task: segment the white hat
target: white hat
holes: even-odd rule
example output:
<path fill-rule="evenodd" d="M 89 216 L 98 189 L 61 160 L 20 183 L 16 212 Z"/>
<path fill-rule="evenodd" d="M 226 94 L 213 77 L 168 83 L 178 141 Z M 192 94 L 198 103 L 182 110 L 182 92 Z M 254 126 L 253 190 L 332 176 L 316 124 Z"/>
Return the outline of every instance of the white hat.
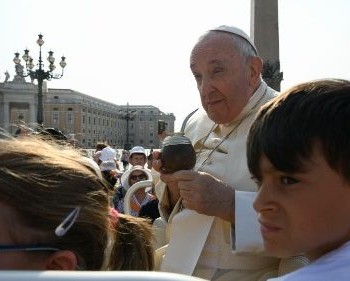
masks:
<path fill-rule="evenodd" d="M 237 35 L 241 37 L 247 41 L 252 47 L 256 53 L 257 55 L 258 53 L 257 48 L 249 36 L 242 30 L 238 28 L 233 26 L 222 25 L 210 30 L 211 31 L 220 31 L 229 33 Z"/>
<path fill-rule="evenodd" d="M 136 153 L 143 154 L 146 156 L 146 154 L 145 149 L 141 146 L 137 146 L 133 147 L 130 151 L 129 157 L 131 157 L 131 155 Z"/>
<path fill-rule="evenodd" d="M 113 148 L 106 146 L 108 147 L 106 147 L 101 150 L 101 154 L 100 154 L 99 158 L 102 162 L 104 161 L 115 160 L 116 158 L 116 152 Z"/>
<path fill-rule="evenodd" d="M 101 171 L 107 171 L 116 170 L 117 168 L 116 169 L 116 164 L 114 160 L 110 160 L 106 161 L 102 161 L 100 165 L 100 167 L 99 165 Z"/>
<path fill-rule="evenodd" d="M 129 178 L 132 172 L 135 171 L 139 171 L 143 172 L 147 175 L 148 179 L 146 180 L 153 180 L 151 172 L 151 170 L 141 167 L 143 166 L 136 165 L 124 172 L 121 178 L 121 183 L 124 189 L 126 190 L 130 187 L 129 182 Z"/>
<path fill-rule="evenodd" d="M 83 156 L 82 158 L 84 162 L 86 162 L 89 166 L 90 167 L 94 170 L 95 174 L 101 179 L 103 178 L 101 172 L 100 168 L 96 162 L 92 159 L 89 157 L 87 157 Z"/>

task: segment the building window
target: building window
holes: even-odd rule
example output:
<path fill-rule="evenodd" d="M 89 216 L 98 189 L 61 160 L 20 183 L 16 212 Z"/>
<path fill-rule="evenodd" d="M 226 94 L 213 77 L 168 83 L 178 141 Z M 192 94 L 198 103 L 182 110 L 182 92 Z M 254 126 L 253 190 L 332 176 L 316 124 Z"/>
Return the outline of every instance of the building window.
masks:
<path fill-rule="evenodd" d="M 73 111 L 73 108 L 70 107 L 66 110 L 69 111 Z"/>
<path fill-rule="evenodd" d="M 52 125 L 58 125 L 59 123 L 59 112 L 52 112 Z"/>
<path fill-rule="evenodd" d="M 74 122 L 74 117 L 73 113 L 69 112 L 67 114 L 67 124 L 73 124 Z"/>

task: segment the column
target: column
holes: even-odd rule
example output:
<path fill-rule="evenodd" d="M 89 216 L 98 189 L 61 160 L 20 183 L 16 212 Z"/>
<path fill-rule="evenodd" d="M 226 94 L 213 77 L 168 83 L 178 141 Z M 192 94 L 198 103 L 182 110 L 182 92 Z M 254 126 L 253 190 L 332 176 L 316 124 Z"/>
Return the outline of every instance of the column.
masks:
<path fill-rule="evenodd" d="M 29 125 L 36 124 L 36 109 L 35 105 L 32 100 L 29 104 L 29 122 L 27 123 L 31 124 Z"/>
<path fill-rule="evenodd" d="M 10 109 L 9 102 L 5 101 L 4 100 L 3 109 L 3 126 L 5 130 L 9 131 L 10 127 Z"/>
<path fill-rule="evenodd" d="M 264 64 L 262 74 L 263 78 L 269 86 L 278 91 L 280 91 L 280 84 L 283 78 L 283 74 L 280 70 L 279 49 L 279 40 L 278 17 L 278 0 L 251 0 L 251 36 L 258 50 L 260 57 L 264 60 Z"/>

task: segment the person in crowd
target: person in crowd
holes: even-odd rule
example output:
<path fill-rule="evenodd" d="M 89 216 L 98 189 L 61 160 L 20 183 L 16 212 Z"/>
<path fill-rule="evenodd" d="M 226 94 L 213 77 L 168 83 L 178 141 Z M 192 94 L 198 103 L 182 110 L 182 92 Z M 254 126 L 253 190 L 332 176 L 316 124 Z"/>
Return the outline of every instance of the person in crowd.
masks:
<path fill-rule="evenodd" d="M 136 165 L 122 174 L 121 181 L 121 187 L 117 191 L 114 197 L 114 204 L 115 208 L 121 213 L 125 213 L 125 201 L 124 203 L 125 194 L 130 187 L 136 183 L 142 181 L 148 180 L 152 180 L 152 176 L 150 170 L 146 169 L 141 166 Z M 138 189 L 132 196 L 130 204 L 131 208 L 131 215 L 136 217 L 139 216 L 139 212 L 142 206 L 152 200 L 155 197 L 148 192 L 146 192 L 146 187 Z"/>
<path fill-rule="evenodd" d="M 110 145 L 105 145 L 107 146 L 101 149 L 101 154 L 99 158 L 102 161 L 110 161 L 112 160 L 116 162 L 117 165 L 117 155 L 116 150 L 109 146 Z"/>
<path fill-rule="evenodd" d="M 134 146 L 129 152 L 129 168 L 133 167 L 131 166 L 136 166 L 136 165 L 144 167 L 147 162 L 147 159 L 145 149 L 141 146 Z"/>
<path fill-rule="evenodd" d="M 153 151 L 151 152 L 150 153 L 147 157 L 147 167 L 150 171 L 152 169 L 153 155 Z"/>
<path fill-rule="evenodd" d="M 101 157 L 101 153 L 102 149 L 103 149 L 108 146 L 106 144 L 102 142 L 98 142 L 95 147 L 95 151 L 93 155 L 93 158 L 95 162 L 96 162 L 99 166 L 102 161 L 100 158 Z"/>
<path fill-rule="evenodd" d="M 308 266 L 286 275 L 272 280 L 304 281 L 348 280 L 350 272 L 350 166 L 350 139 L 347 134 L 350 130 L 350 81 L 335 79 L 322 79 L 299 84 L 286 91 L 261 109 L 249 132 L 247 148 L 248 167 L 258 186 L 258 194 L 253 206 L 257 212 L 266 251 L 275 256 L 286 257 L 303 253 L 312 261 Z"/>
<path fill-rule="evenodd" d="M 129 152 L 127 150 L 123 150 L 122 153 L 121 157 L 121 161 L 123 165 L 123 171 L 126 171 L 127 169 L 127 167 L 129 163 Z"/>
<path fill-rule="evenodd" d="M 123 174 L 117 169 L 116 162 L 114 160 L 110 160 L 101 162 L 99 167 L 104 178 L 106 180 L 111 191 L 114 191 L 116 184 L 118 180 L 121 176 Z"/>
<path fill-rule="evenodd" d="M 100 142 L 96 144 L 95 154 L 94 152 L 93 158 L 98 165 L 99 165 L 103 162 L 108 161 L 114 161 L 116 166 L 119 171 L 120 169 L 118 162 L 116 150 L 104 143 Z"/>
<path fill-rule="evenodd" d="M 265 255 L 252 203 L 257 188 L 249 173 L 246 163 L 246 136 L 256 113 L 263 104 L 275 97 L 277 93 L 262 80 L 261 72 L 263 63 L 252 40 L 240 29 L 230 26 L 219 26 L 202 35 L 192 50 L 190 58 L 190 67 L 196 82 L 203 108 L 194 112 L 185 125 L 184 133 L 190 139 L 197 154 L 196 164 L 193 170 L 183 170 L 168 174 L 162 173 L 162 165 L 159 152 L 154 152 L 153 168 L 160 172 L 162 182 L 157 183 L 156 190 L 160 203 L 160 213 L 170 226 L 170 240 L 162 259 L 160 270 L 186 274 L 212 280 L 265 280 L 270 277 L 289 271 L 305 263 L 305 259 L 291 259 L 281 264 L 279 258 L 269 257 Z"/>
<path fill-rule="evenodd" d="M 94 166 L 74 148 L 33 136 L 19 139 L 0 140 L 0 226 L 1 230 L 0 239 L 0 269 L 15 270 L 154 270 L 154 256 L 152 230 L 148 221 L 121 214 L 110 207 L 109 192 L 98 168 Z"/>
<path fill-rule="evenodd" d="M 151 219 L 151 223 L 153 223 L 155 219 L 159 218 L 160 216 L 159 209 L 158 207 L 159 201 L 155 195 L 154 198 L 154 199 L 141 206 L 139 213 L 139 217 L 142 217 Z"/>

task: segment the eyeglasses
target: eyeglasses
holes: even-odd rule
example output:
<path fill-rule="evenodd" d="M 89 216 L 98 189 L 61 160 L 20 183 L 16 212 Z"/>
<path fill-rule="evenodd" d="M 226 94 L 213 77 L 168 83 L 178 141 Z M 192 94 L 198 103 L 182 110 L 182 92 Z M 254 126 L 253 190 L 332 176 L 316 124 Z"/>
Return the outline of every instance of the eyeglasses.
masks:
<path fill-rule="evenodd" d="M 60 249 L 49 245 L 31 244 L 24 245 L 26 244 L 22 245 L 0 245 L 0 252 L 4 252 L 21 251 L 31 252 L 44 251 L 55 252 L 60 251 Z"/>
<path fill-rule="evenodd" d="M 138 175 L 131 175 L 130 178 L 132 180 L 147 180 L 148 177 L 144 174 L 140 174 Z"/>

